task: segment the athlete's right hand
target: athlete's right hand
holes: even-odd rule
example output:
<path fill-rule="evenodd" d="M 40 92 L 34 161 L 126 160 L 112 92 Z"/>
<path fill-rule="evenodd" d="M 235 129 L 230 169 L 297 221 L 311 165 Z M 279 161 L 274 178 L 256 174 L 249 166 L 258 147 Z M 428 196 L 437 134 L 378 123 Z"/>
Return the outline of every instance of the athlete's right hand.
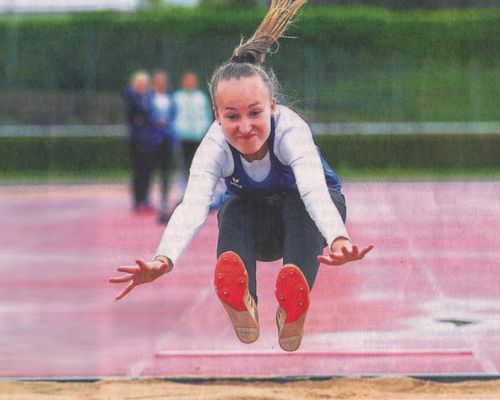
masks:
<path fill-rule="evenodd" d="M 125 296 L 137 286 L 154 280 L 166 273 L 172 270 L 173 266 L 168 258 L 164 257 L 159 257 L 152 261 L 148 262 L 140 259 L 136 260 L 137 266 L 122 266 L 118 267 L 117 271 L 126 273 L 128 274 L 117 277 L 109 278 L 109 283 L 121 283 L 130 282 L 114 299 L 119 300 Z"/>

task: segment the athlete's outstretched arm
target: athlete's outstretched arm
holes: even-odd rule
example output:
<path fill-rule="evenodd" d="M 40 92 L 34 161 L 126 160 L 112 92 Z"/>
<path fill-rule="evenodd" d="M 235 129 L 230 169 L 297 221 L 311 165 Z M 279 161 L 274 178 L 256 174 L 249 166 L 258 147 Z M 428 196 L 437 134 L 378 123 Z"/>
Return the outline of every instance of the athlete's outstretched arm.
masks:
<path fill-rule="evenodd" d="M 121 299 L 137 286 L 154 280 L 170 271 L 205 220 L 208 214 L 211 200 L 217 183 L 221 175 L 219 166 L 220 158 L 223 154 L 219 147 L 208 141 L 204 141 L 200 146 L 193 162 L 189 179 L 182 203 L 175 210 L 168 224 L 162 237 L 153 261 L 136 260 L 137 266 L 120 266 L 117 271 L 129 274 L 118 277 L 110 278 L 109 283 L 130 283 L 116 296 L 117 300 Z"/>
<path fill-rule="evenodd" d="M 222 173 L 220 165 L 225 156 L 224 151 L 220 146 L 210 140 L 204 139 L 197 150 L 191 165 L 189 178 L 182 202 L 173 213 L 161 239 L 156 252 L 156 256 L 164 256 L 169 258 L 175 265 L 181 255 L 203 224 L 209 213 L 210 205 L 212 201 L 216 186 L 222 176 Z"/>
<path fill-rule="evenodd" d="M 136 260 L 137 266 L 119 266 L 118 271 L 130 274 L 110 279 L 110 283 L 121 283 L 130 282 L 128 286 L 116 296 L 117 300 L 121 299 L 137 286 L 154 280 L 171 270 L 180 257 L 182 253 L 204 222 L 209 212 L 209 207 L 216 181 L 215 177 L 205 173 L 195 173 L 190 176 L 183 201 L 175 210 L 163 234 L 155 256 L 152 261 Z"/>
<path fill-rule="evenodd" d="M 362 259 L 374 247 L 371 245 L 360 249 L 357 245 L 351 244 L 347 230 L 337 209 L 332 201 L 325 181 L 323 168 L 319 154 L 312 138 L 312 134 L 308 125 L 294 113 L 286 112 L 285 120 L 281 121 L 287 131 L 282 137 L 279 147 L 280 154 L 284 162 L 289 164 L 293 169 L 299 191 L 307 211 L 327 241 L 331 243 L 329 256 L 318 256 L 319 261 L 328 265 L 340 265 L 350 261 L 354 261 Z"/>

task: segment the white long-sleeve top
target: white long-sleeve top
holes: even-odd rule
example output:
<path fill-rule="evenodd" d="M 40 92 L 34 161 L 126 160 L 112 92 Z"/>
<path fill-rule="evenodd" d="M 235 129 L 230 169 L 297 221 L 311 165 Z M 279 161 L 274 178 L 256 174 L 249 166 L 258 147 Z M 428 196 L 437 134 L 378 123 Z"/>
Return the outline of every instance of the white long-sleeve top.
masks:
<path fill-rule="evenodd" d="M 340 215 L 329 194 L 321 161 L 308 124 L 297 114 L 285 106 L 277 106 L 275 117 L 275 131 L 274 152 L 280 162 L 291 167 L 295 176 L 297 187 L 307 211 L 328 243 L 331 244 L 338 237 L 350 238 Z M 174 212 L 164 232 L 157 250 L 156 255 L 168 256 L 174 265 L 206 219 L 217 183 L 221 179 L 232 175 L 234 167 L 233 156 L 219 124 L 214 121 L 197 150 L 190 169 L 190 174 L 183 200 Z M 270 158 L 266 158 L 252 162 L 243 162 L 245 172 L 256 181 L 263 180 L 270 169 Z"/>

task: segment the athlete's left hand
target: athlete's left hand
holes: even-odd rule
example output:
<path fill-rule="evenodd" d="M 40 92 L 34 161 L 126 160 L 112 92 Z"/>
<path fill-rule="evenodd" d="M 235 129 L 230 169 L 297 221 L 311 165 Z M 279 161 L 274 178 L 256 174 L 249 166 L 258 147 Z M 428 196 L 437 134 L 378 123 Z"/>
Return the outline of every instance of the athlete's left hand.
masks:
<path fill-rule="evenodd" d="M 332 244 L 330 250 L 330 254 L 326 256 L 318 256 L 318 260 L 322 263 L 328 265 L 341 265 L 347 262 L 363 259 L 366 254 L 372 250 L 374 246 L 370 245 L 365 247 L 360 250 L 357 245 L 352 245 L 348 239 L 344 238 L 337 238 Z"/>

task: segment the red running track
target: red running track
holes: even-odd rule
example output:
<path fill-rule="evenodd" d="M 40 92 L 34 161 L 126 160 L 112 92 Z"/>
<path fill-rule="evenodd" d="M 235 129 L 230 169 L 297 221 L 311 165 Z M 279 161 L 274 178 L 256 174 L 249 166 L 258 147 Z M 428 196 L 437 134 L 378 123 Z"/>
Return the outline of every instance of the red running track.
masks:
<path fill-rule="evenodd" d="M 391 374 L 428 375 L 497 375 L 500 367 L 500 182 L 359 182 L 344 185 L 348 204 L 348 229 L 356 242 L 363 245 L 373 243 L 376 247 L 366 260 L 340 267 L 322 267 L 315 285 L 302 348 L 292 355 L 279 350 L 274 317 L 276 306 L 272 288 L 280 263 L 260 264 L 258 272 L 261 337 L 254 345 L 239 344 L 212 287 L 212 273 L 215 260 L 216 220 L 212 214 L 173 272 L 151 285 L 140 287 L 118 303 L 113 300 L 119 287 L 106 283 L 118 265 L 129 264 L 137 257 L 151 257 L 163 231 L 153 216 L 141 217 L 130 213 L 128 189 L 120 185 L 0 186 L 0 377 L 193 376 L 313 376 Z"/>

